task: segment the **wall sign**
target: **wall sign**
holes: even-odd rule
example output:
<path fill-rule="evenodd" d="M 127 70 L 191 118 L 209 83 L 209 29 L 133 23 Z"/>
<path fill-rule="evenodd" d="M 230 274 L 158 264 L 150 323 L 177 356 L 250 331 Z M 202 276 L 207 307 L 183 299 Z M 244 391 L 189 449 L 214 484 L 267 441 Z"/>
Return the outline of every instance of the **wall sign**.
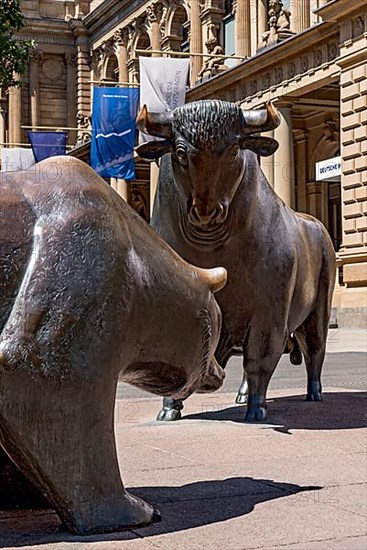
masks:
<path fill-rule="evenodd" d="M 316 163 L 316 181 L 329 180 L 333 181 L 334 180 L 341 176 L 341 156 L 328 159 Z"/>

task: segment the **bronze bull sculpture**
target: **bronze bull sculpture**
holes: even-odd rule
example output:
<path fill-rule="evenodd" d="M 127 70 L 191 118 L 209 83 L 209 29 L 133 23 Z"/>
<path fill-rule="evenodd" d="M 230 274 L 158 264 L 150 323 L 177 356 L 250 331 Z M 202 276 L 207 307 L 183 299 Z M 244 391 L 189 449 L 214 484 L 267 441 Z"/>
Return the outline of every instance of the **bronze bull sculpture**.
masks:
<path fill-rule="evenodd" d="M 268 183 L 259 165 L 257 155 L 269 156 L 279 147 L 277 141 L 257 134 L 277 128 L 281 120 L 279 113 L 270 103 L 263 110 L 243 111 L 234 104 L 216 100 L 205 100 L 187 104 L 167 114 L 151 114 L 144 106 L 137 120 L 139 130 L 164 139 L 139 146 L 137 150 L 141 157 L 151 159 L 162 157 L 151 225 L 186 260 L 202 267 L 222 265 L 228 270 L 228 284 L 217 296 L 223 318 L 221 336 L 215 357 L 223 368 L 232 354 L 243 354 L 244 377 L 236 401 L 245 403 L 248 384 L 246 421 L 262 421 L 266 419 L 266 393 L 269 382 L 284 349 L 292 349 L 290 361 L 299 365 L 304 357 L 308 374 L 307 400 L 317 401 L 321 399 L 320 375 L 324 357 L 335 276 L 335 254 L 328 234 L 322 223 L 309 215 L 296 213 L 279 198 Z M 170 420 L 181 417 L 182 401 L 167 398 L 157 419 Z"/>
<path fill-rule="evenodd" d="M 2 175 L 0 201 L 0 453 L 2 446 L 20 470 L 56 510 L 68 529 L 79 534 L 113 531 L 127 527 L 148 524 L 159 515 L 150 505 L 126 492 L 120 477 L 116 453 L 113 421 L 116 386 L 119 374 L 124 381 L 159 395 L 184 399 L 194 391 L 213 391 L 222 385 L 224 375 L 213 356 L 220 334 L 220 311 L 211 292 L 221 289 L 225 283 L 225 269 L 203 270 L 187 264 L 88 166 L 75 158 L 53 157 L 26 171 Z M 180 339 L 176 338 L 177 317 L 180 321 Z"/>

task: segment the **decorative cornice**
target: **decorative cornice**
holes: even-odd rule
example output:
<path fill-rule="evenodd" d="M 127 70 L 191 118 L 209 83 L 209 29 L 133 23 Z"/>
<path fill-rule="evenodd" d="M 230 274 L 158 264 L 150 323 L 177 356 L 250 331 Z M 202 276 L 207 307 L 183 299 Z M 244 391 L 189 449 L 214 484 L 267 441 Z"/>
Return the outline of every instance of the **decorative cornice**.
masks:
<path fill-rule="evenodd" d="M 215 97 L 224 98 L 229 97 L 237 90 L 243 98 L 254 99 L 258 98 L 261 104 L 261 97 L 264 93 L 273 92 L 280 86 L 288 84 L 290 93 L 292 81 L 296 87 L 303 74 L 312 73 L 318 68 L 325 70 L 331 64 L 336 62 L 328 57 L 329 45 L 336 44 L 338 54 L 339 28 L 336 24 L 322 22 L 301 33 L 260 51 L 257 55 L 248 59 L 218 76 L 196 86 L 187 93 L 187 101 L 193 101 L 199 99 Z M 321 46 L 323 51 L 323 61 L 319 67 L 313 66 L 315 62 L 319 63 L 319 55 L 314 55 L 315 50 L 319 50 Z M 282 80 L 277 84 L 276 78 L 280 79 L 282 71 Z"/>
<path fill-rule="evenodd" d="M 324 21 L 335 22 L 343 18 L 347 15 L 359 9 L 366 9 L 366 4 L 365 0 L 348 0 L 347 2 L 344 0 L 332 0 L 320 8 L 314 11 L 315 14 L 321 17 Z"/>

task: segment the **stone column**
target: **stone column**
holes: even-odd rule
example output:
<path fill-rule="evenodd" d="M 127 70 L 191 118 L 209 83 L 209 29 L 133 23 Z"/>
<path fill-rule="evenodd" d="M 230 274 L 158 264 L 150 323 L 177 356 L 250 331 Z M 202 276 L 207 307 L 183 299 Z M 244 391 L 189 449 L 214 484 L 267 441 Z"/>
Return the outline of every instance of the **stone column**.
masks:
<path fill-rule="evenodd" d="M 202 30 L 200 16 L 200 11 L 199 0 L 190 0 L 189 7 L 190 5 L 190 52 L 198 53 L 202 53 Z M 201 68 L 203 60 L 202 57 L 196 56 L 191 58 L 191 73 L 190 82 L 192 88 L 197 80 L 197 76 Z"/>
<path fill-rule="evenodd" d="M 161 35 L 159 27 L 158 16 L 157 11 L 157 7 L 155 4 L 151 4 L 146 9 L 151 28 L 151 42 L 152 50 L 161 50 Z M 161 55 L 152 53 L 152 57 L 158 57 Z"/>
<path fill-rule="evenodd" d="M 299 33 L 309 28 L 310 24 L 310 0 L 290 0 L 290 8 L 291 16 L 290 18 L 291 30 L 297 33 Z"/>
<path fill-rule="evenodd" d="M 296 161 L 295 166 L 296 170 L 297 198 L 296 202 L 298 211 L 308 213 L 307 194 L 308 154 L 308 132 L 305 130 L 298 130 L 295 132 L 296 152 Z"/>
<path fill-rule="evenodd" d="M 0 149 L 5 145 L 3 145 L 6 141 L 6 112 L 3 106 L 0 103 Z"/>
<path fill-rule="evenodd" d="M 116 184 L 114 185 L 116 185 L 115 189 L 118 194 L 127 202 L 128 202 L 128 185 L 125 179 L 117 179 L 115 180 Z"/>
<path fill-rule="evenodd" d="M 236 25 L 236 55 L 242 55 L 247 57 L 251 57 L 251 0 L 237 0 L 236 5 L 235 23 Z"/>
<path fill-rule="evenodd" d="M 128 59 L 128 51 L 127 53 L 128 38 L 129 34 L 127 29 L 121 29 L 115 33 L 115 39 L 118 46 L 117 56 L 118 60 L 119 76 L 119 82 L 128 82 L 129 80 L 128 65 L 127 67 Z"/>
<path fill-rule="evenodd" d="M 322 192 L 322 188 L 325 183 L 323 182 L 307 182 L 308 198 L 308 208 L 307 212 L 313 216 L 323 222 L 323 209 L 322 200 L 323 196 Z"/>
<path fill-rule="evenodd" d="M 263 46 L 263 41 L 262 37 L 264 33 L 268 30 L 268 15 L 267 0 L 259 0 L 258 5 L 258 17 L 257 21 L 258 25 L 258 41 L 257 39 L 258 44 L 258 48 Z"/>
<path fill-rule="evenodd" d="M 43 54 L 39 50 L 34 50 L 31 55 L 29 66 L 29 85 L 30 107 L 30 125 L 36 128 L 40 123 L 40 108 L 39 85 L 39 63 Z"/>
<path fill-rule="evenodd" d="M 274 132 L 274 137 L 279 143 L 279 147 L 275 154 L 274 161 L 274 188 L 279 197 L 290 207 L 294 207 L 295 203 L 295 187 L 293 134 L 292 113 L 291 106 L 278 108 L 282 115 L 282 121 L 280 125 Z"/>
<path fill-rule="evenodd" d="M 91 87 L 89 83 L 91 77 L 90 60 L 89 41 L 88 32 L 83 21 L 75 19 L 70 19 L 68 23 L 73 33 L 76 47 L 76 63 L 77 85 L 76 100 L 77 110 L 77 114 L 81 116 L 89 116 L 91 109 Z"/>
<path fill-rule="evenodd" d="M 66 61 L 67 79 L 67 127 L 76 127 L 76 117 L 77 113 L 76 108 L 76 66 L 77 60 L 76 56 L 68 52 L 65 57 Z M 75 145 L 77 139 L 77 135 L 76 131 L 68 131 L 68 144 Z"/>
<path fill-rule="evenodd" d="M 9 124 L 8 141 L 11 143 L 20 143 L 22 135 L 21 127 L 22 121 L 22 89 L 16 86 L 9 88 L 9 97 L 8 101 L 9 117 Z"/>
<path fill-rule="evenodd" d="M 150 216 L 152 215 L 154 203 L 154 200 L 157 188 L 159 172 L 159 166 L 154 162 L 152 162 L 150 166 Z"/>
<path fill-rule="evenodd" d="M 261 167 L 263 172 L 272 188 L 274 189 L 274 155 L 272 155 L 268 157 L 261 157 Z M 274 130 L 272 131 L 261 134 L 263 135 L 272 138 L 274 138 Z"/>

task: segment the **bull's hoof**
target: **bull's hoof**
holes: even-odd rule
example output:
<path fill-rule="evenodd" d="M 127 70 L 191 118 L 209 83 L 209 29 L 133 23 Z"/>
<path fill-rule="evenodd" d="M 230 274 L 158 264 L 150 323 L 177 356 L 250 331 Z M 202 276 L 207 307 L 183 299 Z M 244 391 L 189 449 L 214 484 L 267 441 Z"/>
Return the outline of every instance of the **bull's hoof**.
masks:
<path fill-rule="evenodd" d="M 307 393 L 306 400 L 307 401 L 322 401 L 322 396 L 321 392 L 313 391 L 314 392 Z"/>
<path fill-rule="evenodd" d="M 321 389 L 321 385 L 319 381 L 314 381 L 310 383 L 309 383 L 307 391 L 306 400 L 307 401 L 321 401 L 322 399 Z"/>
<path fill-rule="evenodd" d="M 157 421 L 173 421 L 178 420 L 182 418 L 180 410 L 174 409 L 175 408 L 168 409 L 164 407 L 159 413 L 157 417 Z"/>
<path fill-rule="evenodd" d="M 166 396 L 163 400 L 163 408 L 159 413 L 157 417 L 157 421 L 173 421 L 181 419 L 181 411 L 184 407 L 182 400 L 177 400 Z"/>
<path fill-rule="evenodd" d="M 238 393 L 236 397 L 235 403 L 238 404 L 246 404 L 248 400 L 248 396 L 247 393 Z"/>
<path fill-rule="evenodd" d="M 258 405 L 259 406 L 249 407 L 248 409 L 245 416 L 245 421 L 248 422 L 265 422 L 267 419 L 267 413 L 266 408 L 267 407 Z"/>

